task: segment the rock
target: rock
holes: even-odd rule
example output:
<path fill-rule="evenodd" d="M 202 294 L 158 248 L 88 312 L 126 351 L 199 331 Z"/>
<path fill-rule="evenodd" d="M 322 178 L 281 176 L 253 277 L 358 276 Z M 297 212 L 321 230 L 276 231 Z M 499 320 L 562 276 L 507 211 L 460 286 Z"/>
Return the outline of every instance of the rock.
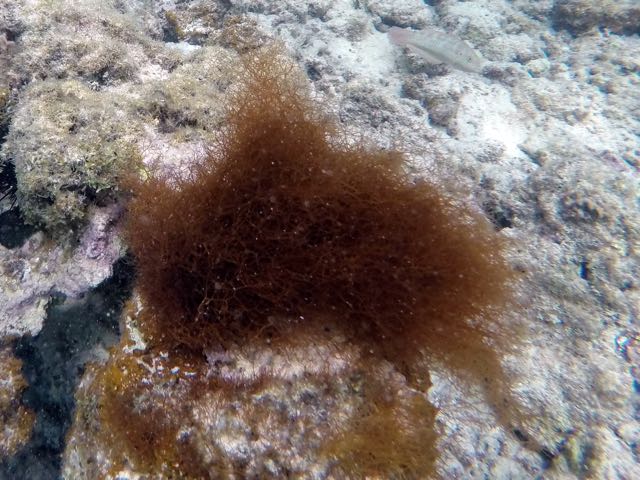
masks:
<path fill-rule="evenodd" d="M 575 35 L 579 35 L 596 28 L 604 28 L 614 33 L 629 35 L 640 33 L 640 6 L 636 0 L 602 0 L 595 2 L 588 0 L 557 0 L 554 6 L 552 17 L 556 28 L 562 28 L 566 29 Z"/>
<path fill-rule="evenodd" d="M 42 232 L 35 233 L 19 248 L 12 251 L 0 245 L 0 258 L 2 305 L 0 312 L 0 337 L 30 334 L 35 336 L 42 326 L 46 313 L 47 305 L 52 295 L 79 296 L 111 275 L 113 263 L 123 255 L 123 247 L 115 232 L 113 223 L 117 215 L 117 206 L 94 211 L 88 224 L 80 238 L 79 243 L 75 248 L 61 245 L 50 245 Z"/>

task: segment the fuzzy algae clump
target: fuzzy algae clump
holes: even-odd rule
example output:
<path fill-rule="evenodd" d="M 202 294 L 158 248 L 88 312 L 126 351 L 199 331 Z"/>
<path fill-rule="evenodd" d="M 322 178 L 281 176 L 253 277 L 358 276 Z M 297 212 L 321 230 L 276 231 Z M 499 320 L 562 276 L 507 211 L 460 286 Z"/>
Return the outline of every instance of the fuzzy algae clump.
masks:
<path fill-rule="evenodd" d="M 31 84 L 21 95 L 21 100 L 13 113 L 11 127 L 1 151 L 2 159 L 14 163 L 18 187 L 18 204 L 26 221 L 41 226 L 54 233 L 66 233 L 84 224 L 89 204 L 109 201 L 117 191 L 118 180 L 124 173 L 133 170 L 140 156 L 133 141 L 140 128 L 124 111 L 123 101 L 115 95 L 92 91 L 84 84 L 75 80 L 49 80 Z"/>
<path fill-rule="evenodd" d="M 74 235 L 84 225 L 90 205 L 102 206 L 116 197 L 122 168 L 135 172 L 140 158 L 143 119 L 132 107 L 134 98 L 140 98 L 140 85 L 175 67 L 184 58 L 182 54 L 161 42 L 161 29 L 148 4 L 90 0 L 59 2 L 41 0 L 33 2 L 16 1 L 0 9 L 5 16 L 0 21 L 0 93 L 11 93 L 11 112 L 0 108 L 0 131 L 8 133 L 0 155 L 0 165 L 13 164 L 17 178 L 17 204 L 25 221 L 45 230 L 54 237 Z M 146 125 L 148 132 L 154 128 Z"/>
<path fill-rule="evenodd" d="M 76 418 L 65 455 L 65 474 L 115 477 L 126 470 L 159 478 L 279 478 L 321 472 L 341 478 L 428 478 L 436 474 L 436 409 L 425 398 L 430 382 L 426 359 L 445 363 L 452 371 L 485 386 L 486 395 L 505 427 L 516 420 L 499 355 L 510 350 L 516 333 L 495 330 L 490 320 L 513 307 L 510 291 L 515 278 L 502 256 L 506 246 L 486 220 L 460 206 L 434 182 L 412 183 L 404 172 L 404 156 L 342 141 L 336 122 L 325 117 L 309 95 L 303 76 L 273 48 L 245 60 L 228 97 L 224 129 L 203 160 L 193 164 L 183 176 L 152 169 L 143 180 L 129 180 L 132 196 L 124 234 L 136 259 L 140 308 L 130 307 L 123 323 L 124 336 L 106 364 L 91 366 L 78 392 Z"/>
<path fill-rule="evenodd" d="M 16 75 L 26 80 L 47 79 L 57 78 L 62 79 L 75 78 L 101 86 L 121 83 L 132 80 L 138 75 L 140 66 L 149 63 L 168 67 L 175 61 L 157 40 L 161 37 L 160 27 L 154 19 L 149 8 L 139 4 L 105 0 L 48 1 L 42 0 L 24 4 L 22 13 L 26 27 L 20 38 L 19 47 L 14 55 L 13 66 Z"/>

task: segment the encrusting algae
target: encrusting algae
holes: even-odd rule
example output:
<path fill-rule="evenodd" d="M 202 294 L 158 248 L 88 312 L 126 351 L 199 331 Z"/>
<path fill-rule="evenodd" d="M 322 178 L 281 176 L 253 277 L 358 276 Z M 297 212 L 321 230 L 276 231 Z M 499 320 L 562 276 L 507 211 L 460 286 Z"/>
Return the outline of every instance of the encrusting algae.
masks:
<path fill-rule="evenodd" d="M 0 426 L 2 426 L 2 433 L 0 437 L 0 460 L 16 454 L 18 450 L 28 442 L 35 422 L 35 414 L 20 402 L 23 390 L 27 387 L 27 383 L 22 374 L 22 362 L 14 356 L 9 345 L 0 345 L 0 389 Z"/>

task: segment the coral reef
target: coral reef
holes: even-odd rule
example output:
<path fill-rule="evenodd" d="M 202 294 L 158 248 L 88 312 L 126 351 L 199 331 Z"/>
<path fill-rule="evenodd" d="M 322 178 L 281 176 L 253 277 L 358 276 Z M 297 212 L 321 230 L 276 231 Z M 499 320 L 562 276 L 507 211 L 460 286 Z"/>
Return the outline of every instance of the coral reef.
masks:
<path fill-rule="evenodd" d="M 478 203 L 502 235 L 521 246 L 505 252 L 509 263 L 526 274 L 527 307 L 517 319 L 524 325 L 527 340 L 501 357 L 506 386 L 528 415 L 525 429 L 509 432 L 510 421 L 486 394 L 492 385 L 479 385 L 460 368 L 431 358 L 414 368 L 414 380 L 404 384 L 409 369 L 384 359 L 332 326 L 324 340 L 353 360 L 353 369 L 334 370 L 302 345 L 298 353 L 286 347 L 287 361 L 270 370 L 270 359 L 283 354 L 283 343 L 253 345 L 262 353 L 250 354 L 236 344 L 213 350 L 189 360 L 209 376 L 212 402 L 185 399 L 200 415 L 175 435 L 191 447 L 196 463 L 217 472 L 212 457 L 241 472 L 338 478 L 382 468 L 374 462 L 349 467 L 350 459 L 397 458 L 398 449 L 365 453 L 363 438 L 377 435 L 370 420 L 375 412 L 381 425 L 421 418 L 396 445 L 416 459 L 414 446 L 422 435 L 438 433 L 436 460 L 425 454 L 442 478 L 545 478 L 549 479 L 640 478 L 638 403 L 639 240 L 638 185 L 640 116 L 638 2 L 571 0 L 453 0 L 425 1 L 185 0 L 12 0 L 0 4 L 0 145 L 20 109 L 49 112 L 48 96 L 31 97 L 42 81 L 50 85 L 70 81 L 101 95 L 87 95 L 91 122 L 101 122 L 100 103 L 113 97 L 119 128 L 133 127 L 132 145 L 146 164 L 188 173 L 189 159 L 198 158 L 224 125 L 222 108 L 237 79 L 218 67 L 272 38 L 280 40 L 311 82 L 314 97 L 334 114 L 353 139 L 365 138 L 375 145 L 411 151 L 404 168 L 411 181 L 431 170 L 452 178 L 471 203 Z M 37 335 L 61 294 L 81 295 L 112 272 L 111 265 L 122 253 L 115 223 L 120 208 L 101 203 L 120 199 L 115 183 L 102 191 L 110 195 L 84 196 L 92 176 L 60 169 L 60 156 L 52 155 L 28 181 L 18 186 L 11 172 L 19 170 L 8 157 L 0 173 L 0 236 L 0 334 Z M 63 463 L 67 478 L 137 477 L 143 468 L 175 475 L 177 471 L 129 452 L 128 443 L 100 434 L 102 419 L 91 394 L 107 406 L 116 393 L 91 379 L 107 379 L 100 365 L 89 368 L 78 393 L 79 405 Z M 490 63 L 480 76 L 433 66 L 393 48 L 386 33 L 392 26 L 416 29 L 436 28 L 472 44 Z M 41 198 L 56 198 L 61 191 L 49 172 L 62 173 L 73 187 L 71 216 L 58 215 L 62 238 L 35 231 L 12 206 L 17 195 L 26 200 L 19 206 L 48 215 Z M 59 476 L 57 452 L 41 456 L 28 445 L 0 465 L 0 477 L 15 479 Z M 168 375 L 142 376 L 157 387 L 138 386 L 120 397 L 132 401 L 138 412 L 154 412 L 162 405 L 179 405 L 183 390 L 166 386 Z M 127 357 L 172 369 L 184 353 L 151 347 L 143 352 L 143 336 L 132 327 L 129 339 L 113 351 L 113 364 L 129 368 Z M 63 314 L 55 319 L 64 335 L 50 337 L 54 352 L 67 336 L 70 355 L 85 340 Z M 384 476 L 425 477 L 431 466 L 412 463 L 404 470 L 388 460 Z M 55 133 L 61 151 L 74 150 L 89 128 Z M 44 398 L 56 398 L 58 384 L 45 376 L 28 378 Z M 329 371 L 320 381 L 315 368 L 298 378 L 284 373 L 303 364 L 306 358 Z M 363 389 L 362 378 L 374 385 L 379 378 L 392 379 L 382 399 Z M 296 434 L 293 425 L 329 433 L 321 445 Z M 274 377 L 274 389 L 254 378 L 257 370 Z M 240 394 L 224 397 L 230 375 Z M 495 317 L 491 323 L 498 332 L 511 319 Z M 37 181 L 46 188 L 39 198 L 28 187 Z M 247 424 L 263 425 L 258 442 Z M 166 419 L 165 438 L 173 436 L 173 419 Z M 334 391 L 343 408 L 332 409 Z M 114 110 L 106 101 L 107 124 Z M 32 142 L 30 130 L 24 129 L 25 143 Z M 294 413 L 267 416 L 274 409 Z M 50 419 L 66 424 L 67 414 Z M 208 443 L 222 450 L 207 454 Z M 113 431 L 127 432 L 114 420 Z M 431 403 L 411 403 L 427 396 Z M 15 149 L 24 160 L 28 150 Z M 43 363 L 50 351 L 42 346 Z M 145 422 L 132 422 L 146 432 Z"/>

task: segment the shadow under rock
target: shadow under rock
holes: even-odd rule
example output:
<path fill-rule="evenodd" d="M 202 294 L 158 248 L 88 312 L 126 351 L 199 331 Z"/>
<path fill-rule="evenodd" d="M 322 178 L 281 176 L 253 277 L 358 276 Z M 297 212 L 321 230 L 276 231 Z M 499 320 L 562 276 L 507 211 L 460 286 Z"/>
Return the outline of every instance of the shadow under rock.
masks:
<path fill-rule="evenodd" d="M 5 248 L 12 249 L 21 247 L 31 235 L 37 231 L 37 228 L 24 222 L 21 214 L 17 206 L 0 213 L 0 245 L 4 246 Z"/>

